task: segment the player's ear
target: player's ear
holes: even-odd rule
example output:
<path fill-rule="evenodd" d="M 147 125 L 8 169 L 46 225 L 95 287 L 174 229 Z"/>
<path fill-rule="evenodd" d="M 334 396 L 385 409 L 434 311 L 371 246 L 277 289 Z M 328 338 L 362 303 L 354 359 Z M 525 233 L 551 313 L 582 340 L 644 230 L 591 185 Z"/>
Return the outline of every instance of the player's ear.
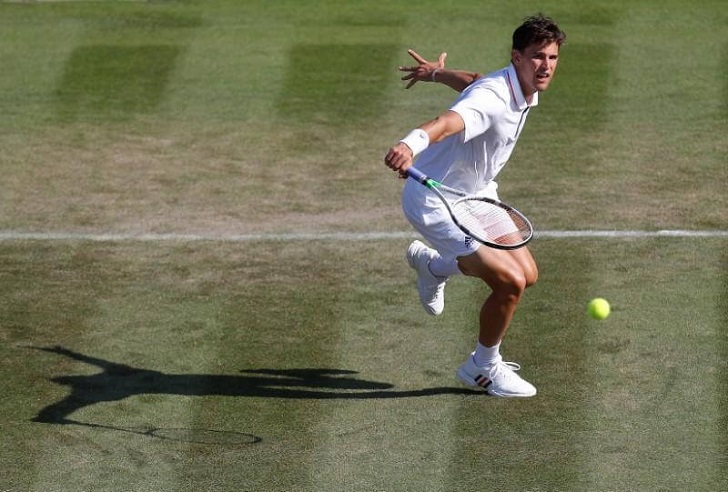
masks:
<path fill-rule="evenodd" d="M 516 49 L 512 49 L 512 61 L 514 65 L 519 64 L 522 58 L 522 55 L 520 51 Z"/>

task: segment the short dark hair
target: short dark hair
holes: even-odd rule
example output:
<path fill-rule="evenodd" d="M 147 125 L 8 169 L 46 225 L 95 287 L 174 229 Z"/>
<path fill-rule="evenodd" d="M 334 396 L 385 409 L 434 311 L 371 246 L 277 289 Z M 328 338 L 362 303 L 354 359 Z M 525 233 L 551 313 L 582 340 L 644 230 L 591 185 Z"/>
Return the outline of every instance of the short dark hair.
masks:
<path fill-rule="evenodd" d="M 552 19 L 542 14 L 529 17 L 514 31 L 512 41 L 512 49 L 517 50 L 522 52 L 525 48 L 533 44 L 539 44 L 556 42 L 559 47 L 563 44 L 566 38 L 566 33 L 562 31 Z"/>

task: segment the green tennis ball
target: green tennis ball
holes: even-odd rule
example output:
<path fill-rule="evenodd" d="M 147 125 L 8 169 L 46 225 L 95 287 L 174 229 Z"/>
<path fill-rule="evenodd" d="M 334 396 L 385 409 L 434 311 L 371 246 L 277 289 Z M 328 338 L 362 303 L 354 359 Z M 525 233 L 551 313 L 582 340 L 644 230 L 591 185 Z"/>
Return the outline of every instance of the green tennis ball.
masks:
<path fill-rule="evenodd" d="M 607 318 L 610 313 L 610 305 L 608 301 L 602 298 L 595 298 L 590 301 L 588 305 L 587 312 L 591 317 L 597 320 L 603 320 Z"/>

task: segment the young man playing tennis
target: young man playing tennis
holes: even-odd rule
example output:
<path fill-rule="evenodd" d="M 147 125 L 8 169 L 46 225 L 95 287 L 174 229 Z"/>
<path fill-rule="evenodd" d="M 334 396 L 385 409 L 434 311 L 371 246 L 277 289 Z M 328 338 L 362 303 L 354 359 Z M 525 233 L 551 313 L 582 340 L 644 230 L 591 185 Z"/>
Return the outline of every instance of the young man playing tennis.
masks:
<path fill-rule="evenodd" d="M 471 193 L 497 198 L 496 176 L 506 163 L 522 130 L 529 110 L 538 103 L 538 93 L 548 88 L 557 65 L 560 47 L 566 37 L 554 21 L 544 16 L 527 18 L 514 32 L 510 66 L 482 77 L 473 72 L 445 70 L 443 53 L 437 63 L 428 62 L 410 51 L 420 66 L 401 69 L 410 72 L 403 80 L 410 80 L 408 88 L 418 81 L 430 80 L 441 82 L 462 92 L 450 109 L 412 131 L 388 151 L 384 159 L 387 166 L 404 177 L 417 156 L 417 168 L 444 185 Z M 415 240 L 410 246 L 406 254 L 409 265 L 417 271 L 419 297 L 428 314 L 440 315 L 444 308 L 444 287 L 449 276 L 461 273 L 482 279 L 492 290 L 480 310 L 478 343 L 476 349 L 460 367 L 456 375 L 467 385 L 483 387 L 488 394 L 506 397 L 528 397 L 536 394 L 536 388 L 516 374 L 517 364 L 504 362 L 500 354 L 500 347 L 524 290 L 536 282 L 538 274 L 536 263 L 527 247 L 509 251 L 490 248 L 477 243 L 455 225 L 441 202 L 430 190 L 409 178 L 404 185 L 402 204 L 405 215 L 412 225 L 434 248 Z"/>

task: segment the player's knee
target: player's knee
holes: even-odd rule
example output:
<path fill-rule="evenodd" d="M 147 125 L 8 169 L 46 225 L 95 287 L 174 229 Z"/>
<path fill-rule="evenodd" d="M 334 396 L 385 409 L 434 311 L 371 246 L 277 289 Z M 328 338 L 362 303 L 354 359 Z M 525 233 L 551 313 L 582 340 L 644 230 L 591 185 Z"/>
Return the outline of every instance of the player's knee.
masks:
<path fill-rule="evenodd" d="M 521 271 L 517 271 L 519 272 L 514 272 L 509 280 L 509 286 L 513 296 L 514 295 L 520 297 L 528 286 L 528 281 L 526 275 Z"/>
<path fill-rule="evenodd" d="M 523 271 L 519 269 L 512 269 L 501 272 L 497 281 L 492 283 L 491 287 L 496 295 L 503 298 L 507 298 L 517 302 L 520 298 L 528 286 L 528 282 L 527 277 Z"/>

